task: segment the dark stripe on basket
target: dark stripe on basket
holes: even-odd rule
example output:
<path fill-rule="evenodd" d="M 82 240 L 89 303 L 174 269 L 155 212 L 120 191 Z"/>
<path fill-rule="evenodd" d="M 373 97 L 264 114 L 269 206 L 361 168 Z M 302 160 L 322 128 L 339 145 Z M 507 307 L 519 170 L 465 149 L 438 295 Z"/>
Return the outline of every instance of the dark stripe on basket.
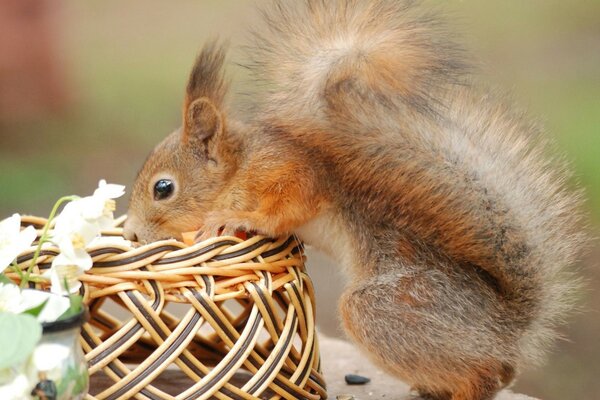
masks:
<path fill-rule="evenodd" d="M 297 385 L 302 381 L 307 374 L 309 374 L 309 370 L 312 371 L 312 363 L 307 362 L 304 367 L 301 373 L 294 383 Z M 294 292 L 297 297 L 298 297 L 300 306 L 305 316 L 306 316 L 304 304 L 301 300 L 300 294 L 297 289 L 297 285 L 293 283 L 289 285 L 291 285 Z M 315 345 L 315 341 L 313 340 L 310 351 L 311 355 L 314 351 Z M 318 382 L 322 380 L 316 379 Z M 298 363 L 301 360 L 297 360 Z M 309 379 L 313 376 L 311 375 Z M 322 386 L 324 385 L 319 385 Z"/>
<path fill-rule="evenodd" d="M 229 330 L 225 324 L 222 321 L 214 312 L 210 306 L 205 300 L 200 292 L 194 289 L 190 289 L 194 296 L 200 303 L 203 307 L 210 315 L 215 322 L 216 322 L 219 327 L 227 336 L 233 343 L 237 340 L 233 334 Z"/>
<path fill-rule="evenodd" d="M 139 311 L 143 313 L 143 314 L 146 319 L 159 335 L 164 341 L 168 336 L 155 321 L 151 316 L 144 312 L 145 311 L 142 304 L 139 303 L 137 298 L 127 293 L 129 297 L 136 306 Z M 189 368 L 195 373 L 199 376 L 203 377 L 205 374 L 193 364 L 192 360 L 186 355 L 181 352 L 178 358 Z M 222 388 L 222 393 L 227 395 L 236 400 L 244 400 L 240 397 L 226 388 Z M 217 352 L 215 350 L 209 347 L 202 344 L 201 347 L 208 349 L 213 352 Z M 210 280 L 208 278 L 207 286 L 211 286 Z M 201 316 L 197 311 L 194 316 Z M 197 322 L 198 318 L 191 324 L 193 325 Z M 157 307 L 152 307 L 156 312 Z M 194 340 L 194 343 L 198 344 Z M 154 347 L 153 350 L 157 350 Z"/>
<path fill-rule="evenodd" d="M 180 247 L 169 245 L 163 245 L 131 257 L 125 258 L 119 260 L 111 261 L 98 261 L 94 263 L 94 267 L 100 268 L 113 267 L 124 265 L 131 264 L 156 254 L 162 252 L 172 251 L 179 250 Z"/>
<path fill-rule="evenodd" d="M 111 346 L 106 349 L 100 353 L 95 357 L 89 361 L 89 366 L 91 367 L 102 361 L 106 358 L 110 356 L 117 349 L 118 349 L 143 327 L 138 322 L 118 340 Z M 94 349 L 96 346 L 94 343 Z"/>
<path fill-rule="evenodd" d="M 294 240 L 293 236 L 290 236 L 284 243 L 276 248 L 266 251 L 260 255 L 264 258 L 270 257 L 281 252 L 286 248 L 288 247 L 290 243 Z"/>
<path fill-rule="evenodd" d="M 106 357 L 118 349 L 138 331 L 142 328 L 141 324 L 138 321 L 133 327 L 111 346 L 109 347 L 94 358 L 88 363 L 92 366 L 100 362 Z M 150 284 L 153 290 L 155 299 L 151 307 L 156 311 L 160 303 L 160 295 L 156 281 L 151 281 Z M 131 298 L 130 293 L 132 291 L 125 291 L 126 295 Z M 140 270 L 147 270 L 145 267 Z"/>
<path fill-rule="evenodd" d="M 179 256 L 174 257 L 170 257 L 157 260 L 152 264 L 156 265 L 160 265 L 169 264 L 189 260 L 207 253 L 221 247 L 237 245 L 237 242 L 229 240 L 225 240 L 223 241 L 217 242 L 207 246 L 199 249 L 193 252 Z"/>
<path fill-rule="evenodd" d="M 289 379 L 293 374 L 289 367 L 283 364 L 281 372 L 285 377 Z M 290 351 L 289 355 L 288 355 L 293 364 L 296 366 L 299 364 L 300 360 Z M 266 308 L 271 319 L 274 321 L 275 319 L 272 308 L 267 306 Z M 262 302 L 266 304 L 266 300 L 262 291 L 257 290 Z M 252 282 L 253 285 L 257 286 L 256 282 Z M 297 324 L 295 328 L 297 330 Z"/>
<path fill-rule="evenodd" d="M 144 372 L 132 379 L 131 381 L 109 396 L 106 400 L 115 400 L 122 396 L 164 363 L 167 358 L 176 350 L 179 350 L 182 343 L 190 334 L 193 330 L 195 324 L 200 320 L 200 313 L 195 313 L 180 335 L 176 339 L 169 348 L 169 350 L 159 355 L 144 371 Z M 138 301 L 132 292 L 128 291 L 127 295 L 130 299 L 138 308 L 138 309 L 149 322 L 152 318 Z"/>
<path fill-rule="evenodd" d="M 204 373 L 199 369 L 193 363 L 188 356 L 182 354 L 179 359 L 195 373 L 199 376 L 203 377 Z M 163 340 L 166 339 L 167 335 L 155 322 L 154 318 L 148 318 L 147 314 L 144 313 L 148 322 L 149 322 Z M 212 352 L 219 356 L 223 355 L 219 353 L 214 349 L 204 344 L 198 344 L 195 340 L 196 345 L 205 349 L 209 352 Z M 231 397 L 236 400 L 243 400 L 242 398 L 226 389 L 223 389 L 223 393 Z M 139 310 L 143 313 L 143 310 L 140 304 L 135 297 L 128 296 L 134 303 Z M 148 350 L 152 351 L 156 350 L 156 346 L 145 346 Z M 143 346 L 143 343 L 139 342 L 135 346 Z"/>
<path fill-rule="evenodd" d="M 272 324 L 276 326 L 275 321 L 276 321 L 276 317 L 273 312 L 272 308 L 268 306 L 268 303 L 266 297 L 265 297 L 263 292 L 260 288 L 255 282 L 251 282 L 251 283 L 255 288 L 255 289 L 263 304 L 264 304 L 270 319 L 271 319 Z"/>
<path fill-rule="evenodd" d="M 205 284 L 205 289 L 209 296 L 213 296 L 214 295 L 213 286 L 211 280 L 208 276 L 204 275 L 201 276 L 201 277 Z M 195 297 L 197 297 L 195 293 L 193 293 Z M 194 290 L 191 291 L 194 292 Z"/>
<path fill-rule="evenodd" d="M 115 328 L 113 323 L 110 321 L 106 319 L 105 319 L 100 315 L 94 314 L 93 318 L 93 321 L 102 326 L 103 326 L 108 329 L 113 329 Z"/>
<path fill-rule="evenodd" d="M 189 396 L 184 399 L 188 400 L 194 400 L 205 393 L 210 389 L 229 372 L 235 363 L 240 360 L 243 355 L 241 351 L 236 353 L 229 363 L 224 369 L 220 371 L 212 378 L 202 387 L 195 392 Z M 259 312 L 250 330 L 249 334 L 244 341 L 241 348 L 244 349 L 248 348 L 248 347 L 259 329 L 259 325 L 262 320 L 262 317 Z"/>
<path fill-rule="evenodd" d="M 292 288 L 296 296 L 299 300 L 300 307 L 304 315 L 306 316 L 306 311 L 300 292 L 299 292 L 296 284 L 294 283 L 296 282 L 293 282 L 289 284 Z"/>
<path fill-rule="evenodd" d="M 148 389 L 144 388 L 143 388 L 139 391 L 143 394 L 148 397 L 152 400 L 162 400 L 162 398 L 158 395 L 151 393 Z M 111 362 L 108 366 L 120 379 L 124 379 L 126 375 L 126 374 L 119 369 Z"/>
<path fill-rule="evenodd" d="M 108 247 L 106 248 L 99 249 L 89 252 L 89 253 L 91 257 L 95 257 L 100 255 L 109 254 L 121 254 L 127 251 L 124 250 L 119 248 L 114 248 Z"/>
<path fill-rule="evenodd" d="M 24 262 L 29 261 L 33 258 L 34 254 L 34 252 L 33 251 L 17 258 L 17 263 L 20 264 Z M 55 251 L 47 250 L 41 250 L 39 254 L 39 256 L 57 256 L 59 253 Z"/>
<path fill-rule="evenodd" d="M 301 373 L 298 377 L 294 383 L 298 385 L 306 376 L 310 374 L 310 372 L 312 369 L 312 363 L 310 359 L 312 357 L 314 357 L 314 352 L 315 342 L 313 339 L 310 350 L 309 354 L 311 354 L 311 356 L 307 361 Z"/>
<path fill-rule="evenodd" d="M 130 296 L 128 292 L 128 296 L 136 306 L 139 311 L 142 312 L 147 321 L 154 329 L 160 337 L 164 340 L 168 338 L 168 334 L 161 328 L 151 316 L 144 312 L 143 305 L 139 303 L 135 296 Z M 188 357 L 182 354 L 181 353 L 180 358 L 193 372 L 202 377 L 204 373 L 194 365 Z M 156 347 L 152 346 L 152 351 L 156 350 Z M 199 315 L 198 311 L 195 313 Z"/>
<path fill-rule="evenodd" d="M 111 361 L 107 366 L 110 370 L 114 372 L 120 379 L 124 378 L 126 374 L 124 373 Z M 81 335 L 91 348 L 95 348 L 96 345 L 91 337 L 82 329 Z M 143 388 L 140 392 L 152 400 L 161 400 L 161 398 L 151 393 L 147 389 Z"/>
<path fill-rule="evenodd" d="M 276 303 L 283 309 L 285 309 L 290 306 L 290 300 L 286 298 L 282 292 L 276 291 L 272 293 L 274 297 L 275 298 L 279 299 L 280 303 Z M 294 364 L 296 366 L 299 364 L 300 360 L 297 356 L 291 353 L 289 354 L 291 360 Z M 285 376 L 288 378 L 292 375 L 291 371 L 290 373 Z"/>
<path fill-rule="evenodd" d="M 272 241 L 271 239 L 265 238 L 249 246 L 239 250 L 230 253 L 220 254 L 213 257 L 213 260 L 219 261 L 221 260 L 225 260 L 233 258 L 244 255 L 251 252 Z"/>
<path fill-rule="evenodd" d="M 203 307 L 211 316 L 215 321 L 219 327 L 227 336 L 233 343 L 236 339 L 226 326 L 222 322 L 214 312 L 209 305 L 204 299 L 199 291 L 192 289 L 190 289 L 193 294 Z M 306 399 L 301 394 L 294 390 L 277 378 L 275 378 L 274 383 L 285 391 L 293 396 L 297 399 Z M 253 359 L 249 357 L 248 360 L 250 363 L 258 369 L 260 369 L 260 363 Z"/>
<path fill-rule="evenodd" d="M 284 356 L 297 328 L 297 316 L 298 315 L 294 314 L 292 323 L 293 329 L 288 332 L 284 345 L 271 364 L 260 379 L 249 389 L 249 393 L 256 395 L 254 392 L 258 390 L 258 388 L 264 384 L 277 366 L 278 364 Z"/>

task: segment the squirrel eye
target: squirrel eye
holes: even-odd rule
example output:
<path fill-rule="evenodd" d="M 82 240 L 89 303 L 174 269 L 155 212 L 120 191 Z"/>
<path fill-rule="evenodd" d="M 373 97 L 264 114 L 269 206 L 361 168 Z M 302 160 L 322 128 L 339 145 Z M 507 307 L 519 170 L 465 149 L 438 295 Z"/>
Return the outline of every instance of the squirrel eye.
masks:
<path fill-rule="evenodd" d="M 167 179 L 160 179 L 155 183 L 154 188 L 154 200 L 163 200 L 171 196 L 174 190 L 174 184 L 171 180 Z"/>

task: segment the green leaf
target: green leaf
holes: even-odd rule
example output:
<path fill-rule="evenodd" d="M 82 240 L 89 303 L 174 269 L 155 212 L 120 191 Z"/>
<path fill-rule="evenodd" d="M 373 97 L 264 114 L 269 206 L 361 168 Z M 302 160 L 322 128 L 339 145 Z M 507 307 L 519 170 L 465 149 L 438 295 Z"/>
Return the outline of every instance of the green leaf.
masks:
<path fill-rule="evenodd" d="M 43 308 L 44 308 L 48 301 L 48 299 L 46 299 L 46 300 L 37 306 L 27 310 L 23 311 L 22 314 L 27 314 L 31 315 L 35 317 L 39 316 Z"/>
<path fill-rule="evenodd" d="M 83 307 L 83 297 L 79 295 L 69 295 L 70 305 L 70 307 L 57 319 L 59 320 L 63 320 L 80 313 Z"/>
<path fill-rule="evenodd" d="M 33 351 L 36 345 L 40 340 L 42 332 L 41 324 L 32 315 L 24 314 L 0 313 L 0 349 L 3 349 L 0 353 L 0 370 L 17 364 L 25 360 Z"/>
<path fill-rule="evenodd" d="M 9 284 L 17 284 L 5 275 L 4 274 L 0 274 L 0 283 Z"/>

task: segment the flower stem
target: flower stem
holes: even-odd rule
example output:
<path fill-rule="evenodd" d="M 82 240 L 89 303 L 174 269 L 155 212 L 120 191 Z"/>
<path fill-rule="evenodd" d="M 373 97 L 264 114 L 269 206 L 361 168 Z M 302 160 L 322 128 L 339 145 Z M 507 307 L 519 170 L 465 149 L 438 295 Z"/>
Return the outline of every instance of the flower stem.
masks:
<path fill-rule="evenodd" d="M 59 208 L 63 203 L 78 199 L 78 196 L 64 196 L 57 201 L 54 206 L 44 227 L 37 246 L 30 264 L 24 276 L 21 280 L 20 287 L 23 288 L 26 286 L 29 281 L 30 276 L 36 263 L 41 251 L 42 245 L 47 241 L 49 236 L 48 232 L 51 224 L 57 213 Z"/>
<path fill-rule="evenodd" d="M 18 266 L 17 261 L 16 259 L 12 262 L 11 266 L 13 270 L 19 277 L 20 281 L 22 281 L 23 280 L 23 276 L 24 274 L 20 267 Z"/>

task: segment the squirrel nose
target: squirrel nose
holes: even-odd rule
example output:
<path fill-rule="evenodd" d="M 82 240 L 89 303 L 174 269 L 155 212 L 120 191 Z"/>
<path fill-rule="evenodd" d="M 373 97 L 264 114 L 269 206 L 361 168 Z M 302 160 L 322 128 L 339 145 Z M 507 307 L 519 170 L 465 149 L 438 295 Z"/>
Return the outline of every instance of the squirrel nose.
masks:
<path fill-rule="evenodd" d="M 128 221 L 127 219 L 123 228 L 123 237 L 128 240 L 133 241 L 138 241 L 138 238 L 133 226 L 132 220 L 128 218 Z"/>
<path fill-rule="evenodd" d="M 123 232 L 123 237 L 128 240 L 133 241 L 138 241 L 137 235 L 136 234 L 132 229 L 128 229 L 128 227 L 124 227 Z"/>
<path fill-rule="evenodd" d="M 137 242 L 138 240 L 136 233 L 132 231 L 126 230 L 124 230 L 123 233 L 124 238 L 128 240 Z"/>

